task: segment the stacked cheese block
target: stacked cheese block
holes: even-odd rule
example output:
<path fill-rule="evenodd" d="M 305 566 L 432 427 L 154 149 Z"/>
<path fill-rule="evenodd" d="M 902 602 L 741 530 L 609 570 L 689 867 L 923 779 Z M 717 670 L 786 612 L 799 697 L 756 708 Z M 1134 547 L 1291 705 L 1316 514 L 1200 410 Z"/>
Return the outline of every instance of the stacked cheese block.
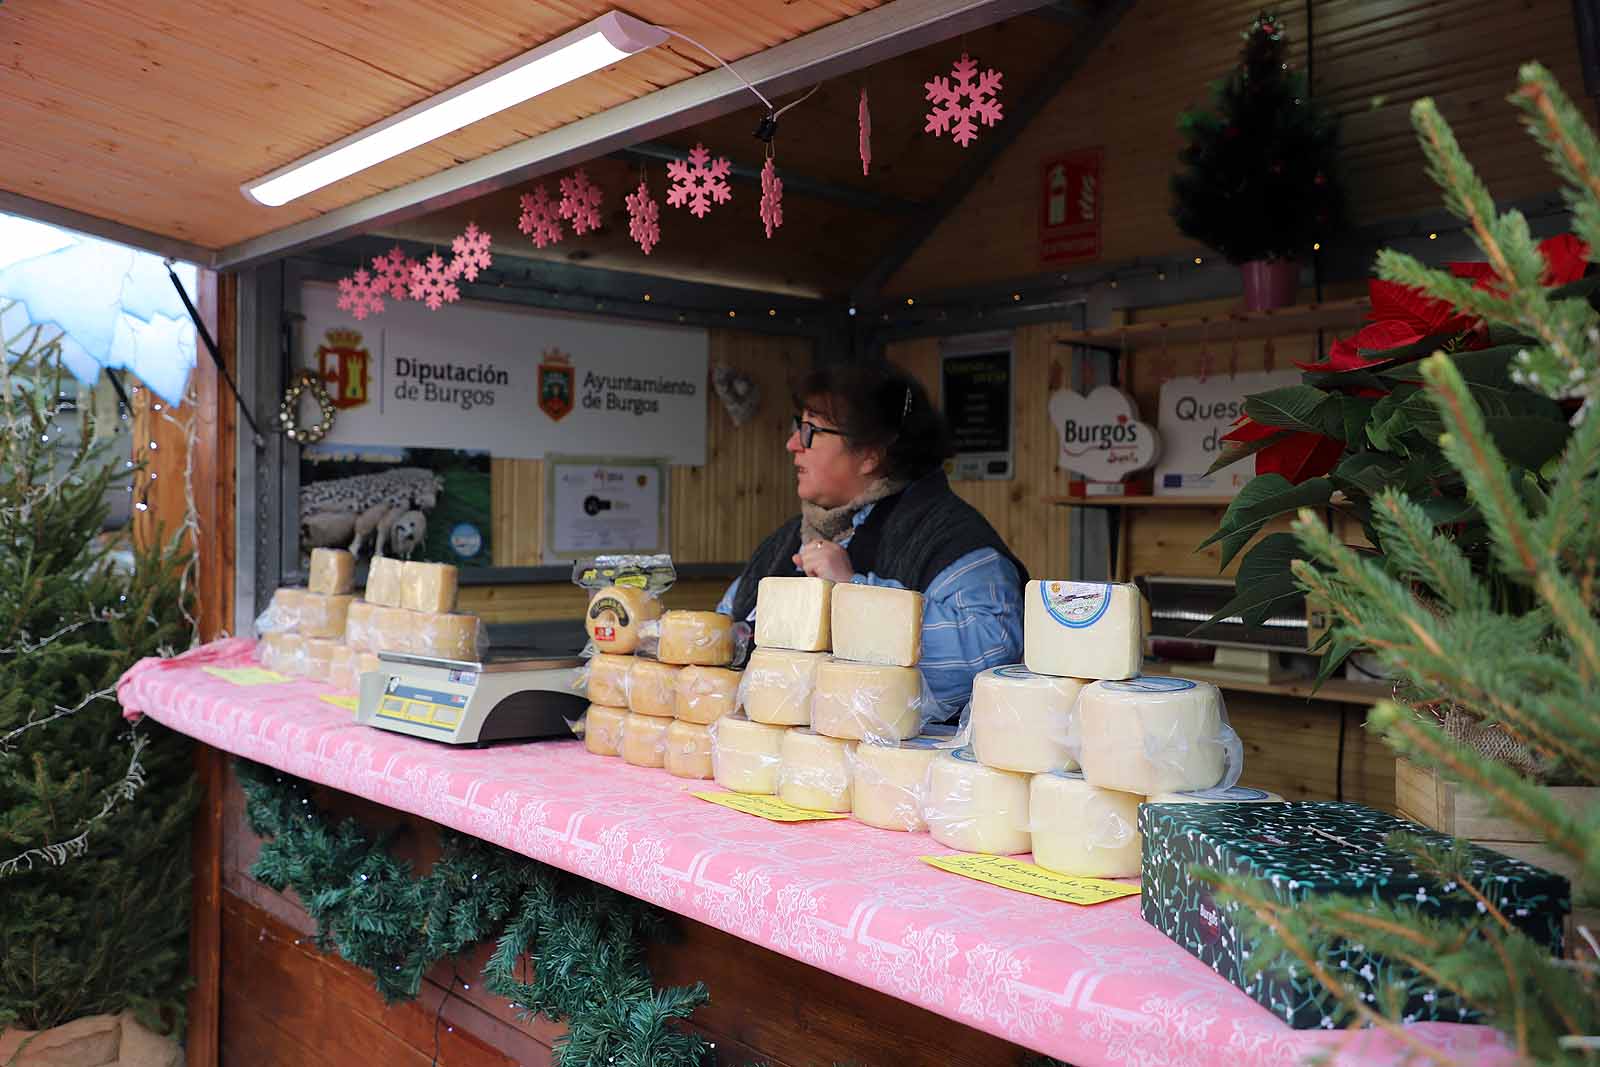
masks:
<path fill-rule="evenodd" d="M 354 559 L 347 551 L 321 548 L 313 549 L 308 589 L 282 588 L 275 593 L 272 606 L 262 620 L 262 662 L 267 668 L 328 682 L 347 691 L 358 691 L 361 673 L 379 670 L 378 651 L 396 651 L 469 662 L 480 660 L 483 647 L 482 627 L 476 616 L 454 613 L 458 575 L 454 566 L 377 557 L 371 562 L 364 600 L 353 597 Z"/>

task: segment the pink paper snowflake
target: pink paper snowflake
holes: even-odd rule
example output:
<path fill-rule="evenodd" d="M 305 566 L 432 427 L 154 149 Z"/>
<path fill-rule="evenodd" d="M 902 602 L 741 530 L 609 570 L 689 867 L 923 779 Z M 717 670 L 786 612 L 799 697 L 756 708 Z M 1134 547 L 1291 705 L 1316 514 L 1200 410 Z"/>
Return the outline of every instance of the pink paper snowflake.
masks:
<path fill-rule="evenodd" d="M 948 132 L 965 149 L 977 136 L 978 132 L 974 117 L 990 128 L 1003 118 L 1002 106 L 995 97 L 1001 88 L 1002 73 L 991 68 L 978 74 L 976 62 L 965 53 L 953 65 L 950 79 L 941 75 L 925 83 L 926 99 L 935 105 L 926 116 L 924 131 L 938 136 Z"/>
<path fill-rule="evenodd" d="M 773 158 L 768 157 L 765 162 L 761 174 L 762 193 L 759 211 L 760 217 L 765 226 L 766 235 L 769 240 L 775 230 L 783 225 L 782 197 L 783 183 L 776 175 Z"/>
<path fill-rule="evenodd" d="M 858 108 L 859 152 L 862 165 L 863 176 L 868 176 L 872 157 L 871 148 L 871 117 L 866 89 L 861 89 Z"/>
<path fill-rule="evenodd" d="M 557 211 L 557 205 L 550 198 L 543 185 L 537 187 L 532 195 L 524 194 L 519 198 L 522 211 L 518 224 L 519 230 L 530 238 L 535 246 L 539 248 L 562 241 L 564 236 L 564 228 Z"/>
<path fill-rule="evenodd" d="M 669 176 L 674 182 L 667 195 L 667 204 L 677 207 L 688 206 L 691 213 L 702 219 L 709 211 L 712 203 L 722 204 L 731 200 L 731 189 L 726 179 L 731 169 L 731 162 L 723 156 L 713 160 L 703 144 L 698 144 L 689 154 L 687 160 L 671 161 L 667 165 Z"/>
<path fill-rule="evenodd" d="M 642 178 L 635 192 L 626 196 L 625 201 L 630 220 L 629 233 L 645 254 L 649 255 L 652 249 L 660 240 L 660 220 L 659 204 L 652 198 L 646 181 Z"/>
<path fill-rule="evenodd" d="M 374 284 L 371 276 L 366 269 L 357 269 L 352 276 L 338 280 L 339 295 L 337 305 L 339 309 L 348 312 L 359 321 L 371 314 L 381 313 L 385 306 L 381 295 L 384 290 L 376 286 L 385 284 L 381 278 Z"/>
<path fill-rule="evenodd" d="M 492 264 L 492 257 L 490 253 L 491 235 L 478 229 L 475 223 L 469 222 L 464 232 L 452 240 L 453 257 L 446 273 L 451 277 L 465 277 L 467 281 L 475 281 L 480 270 L 487 270 Z"/>
<path fill-rule="evenodd" d="M 412 299 L 424 302 L 429 310 L 437 310 L 445 303 L 459 301 L 459 291 L 448 268 L 438 253 L 432 253 L 423 264 L 413 266 L 410 294 Z"/>
<path fill-rule="evenodd" d="M 578 168 L 570 178 L 564 177 L 559 180 L 561 195 L 559 214 L 562 219 L 570 220 L 576 234 L 582 235 L 601 226 L 600 206 L 603 199 L 603 192 L 590 181 L 584 169 Z"/>
<path fill-rule="evenodd" d="M 399 245 L 395 245 L 385 256 L 375 257 L 372 261 L 374 277 L 372 285 L 374 292 L 388 296 L 396 302 L 403 302 L 408 299 L 412 268 L 416 266 L 416 261 L 407 256 Z"/>

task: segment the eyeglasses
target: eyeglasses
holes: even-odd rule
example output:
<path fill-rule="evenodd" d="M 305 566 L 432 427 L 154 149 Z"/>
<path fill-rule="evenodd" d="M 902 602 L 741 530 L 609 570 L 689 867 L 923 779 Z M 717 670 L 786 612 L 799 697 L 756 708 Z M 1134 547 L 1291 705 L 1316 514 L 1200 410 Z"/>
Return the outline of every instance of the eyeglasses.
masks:
<path fill-rule="evenodd" d="M 798 434 L 803 448 L 811 449 L 815 434 L 825 434 L 837 436 L 842 438 L 848 436 L 842 431 L 818 426 L 795 415 L 792 419 L 793 432 Z"/>

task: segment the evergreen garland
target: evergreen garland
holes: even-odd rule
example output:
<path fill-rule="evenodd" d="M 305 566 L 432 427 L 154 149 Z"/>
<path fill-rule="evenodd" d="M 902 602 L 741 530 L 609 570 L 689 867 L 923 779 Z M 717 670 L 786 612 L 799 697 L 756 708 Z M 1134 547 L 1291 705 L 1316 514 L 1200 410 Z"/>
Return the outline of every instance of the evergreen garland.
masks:
<path fill-rule="evenodd" d="M 569 1025 L 556 1050 L 559 1067 L 699 1067 L 712 1061 L 710 1044 L 673 1026 L 710 998 L 703 984 L 656 990 L 643 954 L 648 941 L 671 933 L 663 912 L 627 895 L 463 834 L 443 832 L 444 855 L 427 875 L 414 876 L 409 864 L 389 855 L 386 838 L 372 839 L 351 819 L 332 824 L 314 800 L 309 782 L 241 759 L 236 761 L 251 829 L 266 840 L 251 875 L 272 889 L 293 889 L 317 924 L 316 944 L 373 973 L 380 993 L 390 1002 L 415 998 L 424 975 L 434 964 L 490 939 L 497 945 L 482 973 L 486 990 L 508 999 L 526 1018 L 538 1014 Z"/>

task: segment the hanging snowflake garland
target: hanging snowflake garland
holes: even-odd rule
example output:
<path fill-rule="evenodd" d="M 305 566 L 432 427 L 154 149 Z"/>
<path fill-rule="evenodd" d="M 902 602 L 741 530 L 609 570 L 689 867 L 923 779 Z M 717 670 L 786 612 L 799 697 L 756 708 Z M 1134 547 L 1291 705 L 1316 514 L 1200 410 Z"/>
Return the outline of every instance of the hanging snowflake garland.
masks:
<path fill-rule="evenodd" d="M 413 268 L 417 265 L 416 261 L 407 256 L 399 245 L 394 245 L 386 255 L 372 259 L 373 280 L 372 287 L 375 293 L 388 297 L 397 302 L 403 302 L 409 298 L 409 289 Z"/>
<path fill-rule="evenodd" d="M 762 193 L 759 212 L 764 225 L 767 238 L 771 239 L 775 230 L 783 225 L 782 193 L 784 184 L 776 175 L 773 157 L 768 156 L 761 172 Z"/>
<path fill-rule="evenodd" d="M 731 201 L 731 188 L 726 180 L 732 168 L 730 161 L 724 157 L 713 159 L 703 144 L 697 144 L 685 160 L 670 161 L 667 165 L 669 176 L 674 183 L 667 193 L 667 204 L 676 207 L 688 206 L 690 213 L 702 219 L 710 210 L 712 203 L 721 204 Z"/>
<path fill-rule="evenodd" d="M 381 276 L 375 281 L 366 269 L 357 269 L 352 276 L 339 279 L 338 283 L 339 295 L 337 301 L 338 308 L 349 313 L 357 320 L 363 320 L 367 315 L 381 313 L 385 306 L 381 293 L 386 291 L 387 283 Z"/>
<path fill-rule="evenodd" d="M 868 176 L 872 157 L 871 146 L 871 117 L 866 89 L 861 89 L 858 108 L 859 153 L 862 165 L 863 176 Z"/>
<path fill-rule="evenodd" d="M 661 233 L 659 203 L 652 198 L 646 179 L 642 178 L 636 190 L 624 198 L 630 220 L 629 227 L 630 236 L 646 255 L 650 254 L 654 246 L 659 243 Z"/>
<path fill-rule="evenodd" d="M 924 132 L 939 136 L 947 133 L 965 149 L 979 134 L 974 118 L 991 128 L 1003 118 L 1003 109 L 997 98 L 1002 82 L 1002 73 L 991 68 L 978 73 L 978 64 L 965 53 L 953 65 L 950 77 L 940 75 L 925 83 L 926 99 L 935 106 L 927 113 Z"/>
<path fill-rule="evenodd" d="M 532 195 L 524 194 L 519 198 L 522 211 L 517 228 L 530 238 L 538 249 L 562 241 L 564 237 L 564 228 L 557 211 L 557 204 L 551 200 L 543 185 L 537 187 Z"/>
<path fill-rule="evenodd" d="M 599 228 L 601 224 L 600 206 L 603 200 L 603 192 L 591 182 L 584 169 L 579 168 L 569 177 L 559 179 L 561 194 L 558 210 L 560 218 L 571 221 L 575 234 L 581 235 Z"/>
<path fill-rule="evenodd" d="M 464 232 L 452 240 L 453 257 L 446 272 L 451 278 L 463 277 L 468 281 L 475 281 L 480 271 L 488 269 L 492 264 L 492 256 L 490 252 L 491 235 L 478 229 L 475 223 L 469 222 Z"/>
<path fill-rule="evenodd" d="M 437 311 L 445 303 L 453 303 L 459 300 L 459 290 L 448 267 L 437 253 L 432 253 L 425 262 L 414 267 L 410 287 L 411 298 L 424 302 L 429 310 Z"/>

